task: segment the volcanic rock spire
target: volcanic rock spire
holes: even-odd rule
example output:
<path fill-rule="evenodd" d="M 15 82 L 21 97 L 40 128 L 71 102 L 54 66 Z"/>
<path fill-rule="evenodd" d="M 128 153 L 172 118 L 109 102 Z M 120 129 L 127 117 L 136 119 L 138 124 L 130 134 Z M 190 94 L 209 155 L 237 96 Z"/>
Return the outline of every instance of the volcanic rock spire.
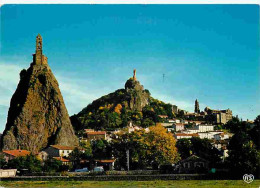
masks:
<path fill-rule="evenodd" d="M 36 38 L 36 51 L 33 55 L 33 61 L 28 69 L 20 71 L 20 81 L 16 90 L 12 97 L 10 105 L 6 127 L 1 142 L 1 149 L 16 149 L 19 147 L 35 153 L 52 144 L 56 144 L 70 146 L 78 146 L 78 140 L 74 133 L 74 131 L 70 121 L 69 116 L 60 91 L 58 83 L 48 64 L 47 57 L 43 56 L 42 43 L 42 38 L 39 34 Z"/>

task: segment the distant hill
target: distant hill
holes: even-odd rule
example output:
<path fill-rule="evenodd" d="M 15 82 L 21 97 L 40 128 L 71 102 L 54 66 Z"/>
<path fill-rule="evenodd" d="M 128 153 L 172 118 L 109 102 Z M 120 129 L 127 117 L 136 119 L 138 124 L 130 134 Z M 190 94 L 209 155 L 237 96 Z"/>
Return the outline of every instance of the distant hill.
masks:
<path fill-rule="evenodd" d="M 71 116 L 71 121 L 74 128 L 76 132 L 80 132 L 82 130 L 86 128 L 90 128 L 100 130 L 106 130 L 125 127 L 132 121 L 136 125 L 147 127 L 153 125 L 161 119 L 157 115 L 167 115 L 171 118 L 173 117 L 172 108 L 172 104 L 167 104 L 151 97 L 149 90 L 145 89 L 137 80 L 134 71 L 134 76 L 126 81 L 124 89 L 119 89 L 114 92 L 107 95 L 103 96 L 98 99 L 94 101 L 82 110 L 82 111 L 75 115 Z"/>

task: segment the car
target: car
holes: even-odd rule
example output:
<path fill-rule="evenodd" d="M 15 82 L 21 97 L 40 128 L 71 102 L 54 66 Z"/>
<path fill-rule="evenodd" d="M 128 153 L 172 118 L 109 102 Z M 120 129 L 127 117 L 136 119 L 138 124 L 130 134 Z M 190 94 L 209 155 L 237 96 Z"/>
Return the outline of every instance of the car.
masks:
<path fill-rule="evenodd" d="M 89 172 L 88 168 L 86 167 L 82 169 L 75 169 L 75 172 Z"/>
<path fill-rule="evenodd" d="M 104 172 L 104 170 L 103 166 L 99 166 L 94 168 L 94 172 Z"/>

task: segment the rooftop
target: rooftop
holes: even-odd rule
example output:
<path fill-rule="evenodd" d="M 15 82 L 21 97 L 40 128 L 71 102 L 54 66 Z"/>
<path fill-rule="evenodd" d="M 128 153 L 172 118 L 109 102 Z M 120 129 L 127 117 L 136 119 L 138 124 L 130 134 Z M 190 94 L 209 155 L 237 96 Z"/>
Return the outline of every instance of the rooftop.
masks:
<path fill-rule="evenodd" d="M 69 160 L 61 157 L 53 157 L 54 159 L 64 162 L 71 162 Z"/>
<path fill-rule="evenodd" d="M 92 132 L 86 132 L 86 134 L 91 135 L 105 135 L 106 133 L 106 131 L 94 131 Z"/>
<path fill-rule="evenodd" d="M 5 153 L 16 157 L 21 156 L 25 156 L 30 154 L 30 152 L 26 150 L 3 150 L 3 153 Z"/>
<path fill-rule="evenodd" d="M 50 145 L 51 147 L 61 150 L 72 150 L 76 147 L 70 146 L 56 145 L 55 145 Z"/>
<path fill-rule="evenodd" d="M 198 136 L 198 134 L 196 133 L 192 134 L 180 133 L 175 133 L 176 136 Z"/>

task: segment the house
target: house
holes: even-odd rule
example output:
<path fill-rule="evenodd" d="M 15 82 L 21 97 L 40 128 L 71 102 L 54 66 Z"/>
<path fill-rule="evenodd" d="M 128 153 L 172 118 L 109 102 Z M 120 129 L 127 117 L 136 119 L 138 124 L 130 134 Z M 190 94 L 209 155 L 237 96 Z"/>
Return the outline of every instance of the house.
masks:
<path fill-rule="evenodd" d="M 214 137 L 215 140 L 224 140 L 229 139 L 229 135 L 222 132 L 222 133 L 215 134 Z"/>
<path fill-rule="evenodd" d="M 63 165 L 68 165 L 72 162 L 71 161 L 62 157 L 54 157 L 52 158 L 62 162 Z"/>
<path fill-rule="evenodd" d="M 227 147 L 229 142 L 228 140 L 214 140 L 213 145 L 213 146 L 219 150 L 221 152 L 223 161 L 228 157 L 228 151 Z"/>
<path fill-rule="evenodd" d="M 75 147 L 70 146 L 54 145 L 50 145 L 47 149 L 43 150 L 49 155 L 47 156 L 54 157 L 68 157 L 70 153 L 74 150 Z"/>
<path fill-rule="evenodd" d="M 115 159 L 102 159 L 100 160 L 95 160 L 95 165 L 98 166 L 103 166 L 104 168 L 104 170 L 113 170 L 114 169 L 114 165 Z"/>
<path fill-rule="evenodd" d="M 6 161 L 7 163 L 10 159 L 11 160 L 17 157 L 23 157 L 30 154 L 30 152 L 26 150 L 22 150 L 18 149 L 19 150 L 3 150 L 2 153 L 4 154 L 4 158 Z"/>
<path fill-rule="evenodd" d="M 107 139 L 106 136 L 107 136 L 106 131 L 89 131 L 89 129 L 87 129 L 87 132 L 85 129 L 85 134 L 83 138 L 86 140 L 90 140 L 88 141 L 102 139 L 106 140 Z"/>
<path fill-rule="evenodd" d="M 214 131 L 214 125 L 210 125 L 206 124 L 204 125 L 198 125 L 194 128 L 198 129 L 199 132 L 203 132 Z"/>
<path fill-rule="evenodd" d="M 173 127 L 175 131 L 180 131 L 185 129 L 184 124 L 182 123 L 175 123 L 174 122 Z"/>
<path fill-rule="evenodd" d="M 157 116 L 163 119 L 168 119 L 168 116 L 166 115 L 159 115 Z"/>
<path fill-rule="evenodd" d="M 215 135 L 224 133 L 221 131 L 211 131 L 209 132 L 198 132 L 199 137 L 202 139 L 206 138 L 209 139 L 214 139 Z"/>
<path fill-rule="evenodd" d="M 182 121 L 179 119 L 174 118 L 172 119 L 168 119 L 168 122 L 171 123 L 180 123 Z"/>
<path fill-rule="evenodd" d="M 180 161 L 176 166 L 176 170 L 180 173 L 202 173 L 207 172 L 209 163 L 208 161 L 202 158 L 195 155 L 191 155 L 191 156 L 185 159 Z"/>
<path fill-rule="evenodd" d="M 174 136 L 177 140 L 180 139 L 187 138 L 198 137 L 198 134 L 193 134 L 179 133 L 175 133 Z"/>
<path fill-rule="evenodd" d="M 187 119 L 188 123 L 198 125 L 205 123 L 205 121 L 198 121 L 188 120 Z"/>

